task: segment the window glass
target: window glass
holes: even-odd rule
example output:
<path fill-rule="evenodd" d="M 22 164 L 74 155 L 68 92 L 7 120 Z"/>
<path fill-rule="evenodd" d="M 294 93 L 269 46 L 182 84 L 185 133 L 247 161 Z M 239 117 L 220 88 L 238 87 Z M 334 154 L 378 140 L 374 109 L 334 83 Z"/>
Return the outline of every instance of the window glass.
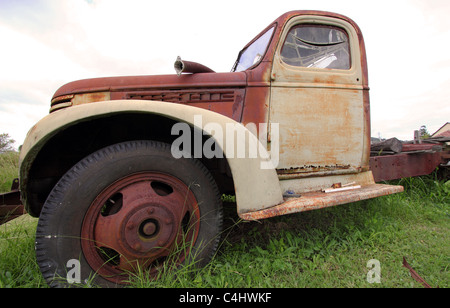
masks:
<path fill-rule="evenodd" d="M 344 30 L 336 27 L 317 25 L 299 25 L 292 28 L 289 32 L 283 46 L 281 53 L 281 57 L 284 62 L 293 66 L 315 68 L 349 70 L 351 65 L 349 47 L 349 42 L 347 34 Z"/>
<path fill-rule="evenodd" d="M 234 71 L 238 72 L 243 71 L 249 68 L 257 63 L 261 60 L 265 53 L 275 27 L 272 27 L 262 35 L 249 46 L 246 49 L 242 51 L 235 65 Z"/>

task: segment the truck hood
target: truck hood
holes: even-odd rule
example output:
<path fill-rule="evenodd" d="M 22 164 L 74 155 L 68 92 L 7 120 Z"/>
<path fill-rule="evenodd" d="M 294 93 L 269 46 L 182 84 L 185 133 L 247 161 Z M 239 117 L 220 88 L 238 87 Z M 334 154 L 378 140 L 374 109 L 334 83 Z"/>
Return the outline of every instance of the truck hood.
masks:
<path fill-rule="evenodd" d="M 136 100 L 159 101 L 174 103 L 187 104 L 194 107 L 204 108 L 225 115 L 239 122 L 242 113 L 247 81 L 246 72 L 233 72 L 231 73 L 203 73 L 174 75 L 136 76 L 98 78 L 75 81 L 67 84 L 58 89 L 52 99 L 50 113 L 73 106 L 103 101 L 124 100 Z"/>
<path fill-rule="evenodd" d="M 185 74 L 178 76 L 174 74 L 170 75 L 131 76 L 121 77 L 113 77 L 97 78 L 81 80 L 68 83 L 59 88 L 55 93 L 52 100 L 62 96 L 90 93 L 103 92 L 111 92 L 111 99 L 127 99 L 121 95 L 114 95 L 114 93 L 120 93 L 133 92 L 137 91 L 142 92 L 156 90 L 182 90 L 191 89 L 220 88 L 225 88 L 246 87 L 246 74 L 242 72 L 233 72 L 231 73 L 213 73 Z"/>

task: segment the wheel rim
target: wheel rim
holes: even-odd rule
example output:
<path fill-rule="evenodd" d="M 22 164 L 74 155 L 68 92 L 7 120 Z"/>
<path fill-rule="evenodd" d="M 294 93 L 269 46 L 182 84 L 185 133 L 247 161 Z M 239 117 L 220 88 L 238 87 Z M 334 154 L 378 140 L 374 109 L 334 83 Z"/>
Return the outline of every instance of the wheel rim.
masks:
<path fill-rule="evenodd" d="M 97 274 L 110 281 L 117 283 L 125 283 L 129 278 L 129 274 L 141 270 L 148 270 L 150 276 L 155 277 L 165 262 L 175 262 L 176 266 L 184 261 L 197 237 L 200 225 L 200 214 L 196 198 L 187 185 L 171 175 L 153 172 L 147 172 L 128 176 L 115 182 L 101 192 L 93 202 L 87 212 L 83 222 L 81 233 L 81 241 L 83 253 L 88 263 Z"/>

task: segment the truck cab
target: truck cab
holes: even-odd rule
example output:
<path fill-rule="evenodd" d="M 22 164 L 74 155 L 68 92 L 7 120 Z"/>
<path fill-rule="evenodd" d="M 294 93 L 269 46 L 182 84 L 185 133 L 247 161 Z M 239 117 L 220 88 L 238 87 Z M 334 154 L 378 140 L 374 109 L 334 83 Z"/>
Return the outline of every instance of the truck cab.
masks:
<path fill-rule="evenodd" d="M 164 262 L 186 263 L 193 254 L 200 258 L 199 265 L 206 264 L 217 249 L 222 225 L 221 194 L 230 193 L 236 196 L 237 213 L 244 220 L 256 220 L 331 206 L 401 192 L 403 187 L 375 183 L 370 167 L 370 109 L 367 62 L 363 36 L 358 26 L 346 16 L 320 11 L 294 11 L 281 15 L 242 49 L 230 73 L 218 73 L 198 63 L 176 59 L 174 75 L 95 78 L 72 82 L 57 90 L 51 101 L 50 114 L 31 129 L 22 147 L 20 162 L 20 196 L 28 213 L 39 218 L 36 249 L 43 274 L 51 286 L 62 284 L 54 277 L 67 275 L 67 260 L 79 259 L 82 264 L 79 282 L 95 272 L 100 284 L 115 285 L 125 283 L 125 273 L 140 267 L 149 268 L 152 276 Z M 180 253 L 176 247 L 187 240 L 192 243 L 188 250 Z"/>

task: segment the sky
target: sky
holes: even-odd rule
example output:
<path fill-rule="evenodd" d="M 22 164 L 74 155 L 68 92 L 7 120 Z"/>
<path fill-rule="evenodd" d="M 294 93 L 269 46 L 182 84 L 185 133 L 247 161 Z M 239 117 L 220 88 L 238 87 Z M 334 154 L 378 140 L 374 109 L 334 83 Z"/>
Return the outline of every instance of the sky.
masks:
<path fill-rule="evenodd" d="M 288 11 L 306 9 L 330 11 L 348 16 L 360 26 L 366 43 L 370 87 L 372 136 L 386 138 L 396 137 L 403 140 L 413 140 L 413 132 L 424 124 L 431 134 L 450 121 L 450 0 L 381 0 L 373 1 L 349 0 L 286 0 L 270 1 L 266 0 L 190 1 L 167 0 L 163 1 L 135 0 L 0 0 L 0 133 L 8 133 L 16 142 L 16 147 L 23 143 L 27 132 L 35 123 L 48 114 L 51 97 L 58 88 L 68 82 L 86 78 L 114 76 L 172 74 L 176 57 L 201 63 L 218 72 L 229 72 L 241 48 L 280 15 Z"/>

